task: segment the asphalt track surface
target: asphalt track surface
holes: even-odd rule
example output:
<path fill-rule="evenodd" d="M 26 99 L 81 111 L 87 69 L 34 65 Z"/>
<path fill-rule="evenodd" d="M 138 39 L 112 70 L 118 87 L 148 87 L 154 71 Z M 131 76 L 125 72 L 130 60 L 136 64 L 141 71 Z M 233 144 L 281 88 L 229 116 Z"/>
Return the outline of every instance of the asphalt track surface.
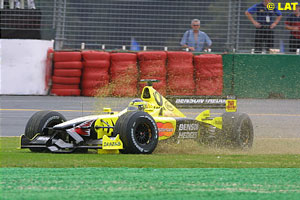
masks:
<path fill-rule="evenodd" d="M 126 107 L 133 98 L 105 98 L 83 97 L 68 97 L 46 96 L 0 96 L 0 136 L 20 136 L 24 131 L 27 122 L 34 113 L 40 110 L 54 110 L 63 114 L 68 120 L 71 119 L 92 114 L 99 114 L 103 107 L 111 107 L 113 111 L 119 111 Z M 300 138 L 300 99 L 288 99 L 284 100 L 280 99 L 238 99 L 238 111 L 247 113 L 252 120 L 254 127 L 254 131 L 255 137 L 266 138 Z M 204 109 L 181 109 L 181 111 L 189 117 L 195 117 Z M 211 110 L 212 114 L 217 116 L 224 112 L 224 110 Z"/>

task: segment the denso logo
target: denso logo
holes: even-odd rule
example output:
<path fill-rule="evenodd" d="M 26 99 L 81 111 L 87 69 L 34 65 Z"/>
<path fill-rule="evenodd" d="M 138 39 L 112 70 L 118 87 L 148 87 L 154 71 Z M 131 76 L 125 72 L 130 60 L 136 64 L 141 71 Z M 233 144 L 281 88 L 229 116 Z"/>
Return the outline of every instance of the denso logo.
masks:
<path fill-rule="evenodd" d="M 194 131 L 199 129 L 199 124 L 180 124 L 179 127 L 179 131 Z"/>
<path fill-rule="evenodd" d="M 103 146 L 106 147 L 111 146 L 111 147 L 115 146 L 119 146 L 122 144 L 119 142 L 104 142 Z"/>

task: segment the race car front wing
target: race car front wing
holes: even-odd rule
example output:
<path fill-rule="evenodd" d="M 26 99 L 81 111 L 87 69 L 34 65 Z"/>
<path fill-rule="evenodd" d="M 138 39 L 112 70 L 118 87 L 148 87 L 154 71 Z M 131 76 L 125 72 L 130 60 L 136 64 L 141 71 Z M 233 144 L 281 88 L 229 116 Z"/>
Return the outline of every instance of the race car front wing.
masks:
<path fill-rule="evenodd" d="M 123 149 L 123 144 L 118 134 L 116 137 L 109 137 L 105 135 L 100 139 L 90 139 L 85 141 L 81 136 L 77 135 L 75 140 L 69 143 L 61 139 L 57 139 L 52 135 L 53 136 L 45 135 L 40 136 L 42 135 L 37 134 L 33 139 L 29 139 L 24 135 L 21 136 L 21 148 L 39 149 L 43 149 L 56 153 L 71 153 L 79 149 L 95 149 L 116 150 Z"/>

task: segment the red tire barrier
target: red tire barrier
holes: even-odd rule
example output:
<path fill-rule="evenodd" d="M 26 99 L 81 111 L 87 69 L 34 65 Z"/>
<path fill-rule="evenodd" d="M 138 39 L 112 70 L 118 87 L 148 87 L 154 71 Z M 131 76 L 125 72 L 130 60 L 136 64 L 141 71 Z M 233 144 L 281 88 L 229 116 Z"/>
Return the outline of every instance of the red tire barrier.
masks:
<path fill-rule="evenodd" d="M 86 74 L 92 74 L 96 73 L 99 74 L 108 75 L 108 69 L 104 68 L 91 68 L 87 67 L 89 68 L 84 68 L 83 72 L 83 76 Z"/>
<path fill-rule="evenodd" d="M 82 89 L 81 93 L 82 93 L 83 96 L 96 96 L 97 94 L 97 89 Z"/>
<path fill-rule="evenodd" d="M 119 62 L 129 61 L 134 62 L 135 60 L 135 63 L 137 59 L 137 55 L 133 53 L 112 53 L 111 56 L 111 62 L 116 62 L 114 63 Z"/>
<path fill-rule="evenodd" d="M 138 73 L 138 71 L 136 63 L 128 62 L 127 61 L 123 63 L 112 63 L 110 70 L 113 79 L 115 75 L 117 76 L 121 74 L 122 75 L 136 76 Z"/>
<path fill-rule="evenodd" d="M 68 61 L 66 62 L 75 61 L 81 61 L 82 57 L 81 56 L 81 52 L 60 52 L 56 51 L 55 53 L 54 51 L 54 62 L 63 62 Z"/>
<path fill-rule="evenodd" d="M 86 68 L 104 68 L 108 70 L 108 69 L 110 65 L 110 61 L 108 60 L 84 60 L 83 62 L 83 66 Z"/>
<path fill-rule="evenodd" d="M 181 90 L 177 90 L 171 91 L 173 90 L 169 91 L 168 95 L 169 93 L 169 95 L 180 96 L 189 96 L 194 95 L 195 91 L 194 93 L 194 90 L 190 90 L 182 89 Z"/>
<path fill-rule="evenodd" d="M 104 97 L 109 95 L 109 89 L 106 87 L 102 88 L 99 88 L 101 89 L 95 88 L 88 88 L 82 89 L 82 95 L 85 96 L 102 96 Z"/>
<path fill-rule="evenodd" d="M 138 56 L 140 68 L 140 72 L 141 76 L 166 77 L 166 63 L 167 53 L 163 51 L 155 51 L 153 52 L 140 52 L 137 54 Z"/>
<path fill-rule="evenodd" d="M 184 65 L 178 66 L 180 65 L 174 65 L 176 66 L 168 67 L 168 75 L 169 77 L 176 76 L 182 76 L 182 77 L 186 74 L 190 75 L 194 73 L 194 69 L 193 65 Z"/>
<path fill-rule="evenodd" d="M 83 65 L 81 61 L 71 61 L 67 62 L 55 62 L 54 64 L 54 68 L 57 69 L 82 69 Z"/>
<path fill-rule="evenodd" d="M 113 97 L 114 96 L 121 97 L 133 97 L 137 95 L 137 88 L 135 87 L 127 87 L 123 85 L 122 86 L 118 85 L 120 86 L 115 87 L 112 92 Z"/>
<path fill-rule="evenodd" d="M 202 69 L 198 71 L 195 72 L 195 77 L 198 78 L 207 78 L 218 77 L 222 77 L 223 75 L 223 70 L 218 68 L 210 68 L 206 69 Z"/>
<path fill-rule="evenodd" d="M 81 92 L 79 85 L 81 80 L 83 64 L 82 63 L 82 57 L 81 52 L 61 52 L 56 51 L 54 54 L 53 58 L 54 62 L 54 69 L 52 79 L 52 88 L 51 92 L 54 94 L 61 96 L 79 96 Z"/>
<path fill-rule="evenodd" d="M 222 57 L 221 55 L 209 54 L 202 54 L 204 55 L 195 56 L 194 59 L 196 75 L 196 78 L 203 77 L 203 78 L 216 77 L 222 77 L 223 75 L 223 68 Z"/>
<path fill-rule="evenodd" d="M 146 52 L 139 52 L 137 55 L 140 62 L 146 61 L 161 60 L 166 60 L 167 56 L 167 53 L 163 51 L 150 51 Z"/>
<path fill-rule="evenodd" d="M 73 84 L 53 84 L 52 87 L 52 89 L 79 89 L 79 85 L 77 84 L 71 85 Z"/>
<path fill-rule="evenodd" d="M 110 53 L 106 52 L 96 51 L 84 51 L 83 50 L 82 55 L 84 61 L 88 61 L 97 60 L 95 61 L 104 60 L 110 60 Z"/>
<path fill-rule="evenodd" d="M 167 90 L 169 95 L 194 95 L 195 90 L 194 73 L 193 58 L 193 54 L 189 52 L 169 52 L 167 53 L 168 61 L 167 68 L 168 76 L 167 85 L 168 90 Z"/>
<path fill-rule="evenodd" d="M 111 65 L 110 70 L 112 85 L 112 95 L 115 96 L 136 96 L 137 94 L 138 71 L 137 66 L 137 55 L 132 53 L 114 53 L 112 54 L 111 55 Z"/>
<path fill-rule="evenodd" d="M 96 72 L 98 73 L 94 72 L 96 73 L 87 73 L 85 71 L 82 77 L 82 82 L 89 81 L 109 81 L 109 77 L 108 73 Z"/>
<path fill-rule="evenodd" d="M 195 94 L 198 95 L 211 95 L 209 96 L 218 95 L 216 96 L 222 95 L 223 85 L 223 77 L 214 77 L 210 78 L 200 78 L 200 79 L 196 81 L 196 90 Z"/>
<path fill-rule="evenodd" d="M 136 96 L 138 92 L 137 87 L 138 82 L 136 78 L 131 78 L 127 76 L 126 78 L 122 77 L 112 82 L 110 86 L 111 88 L 111 95 L 121 97 L 131 97 Z"/>
<path fill-rule="evenodd" d="M 183 63 L 187 61 L 192 62 L 193 60 L 193 54 L 189 52 L 167 52 L 168 62 Z"/>
<path fill-rule="evenodd" d="M 168 63 L 167 68 L 169 76 L 179 76 L 183 74 L 193 74 L 194 70 L 193 61 L 193 54 L 189 52 L 168 52 Z"/>
<path fill-rule="evenodd" d="M 165 65 L 166 60 L 155 60 L 153 61 L 148 61 L 141 63 L 140 64 L 140 72 L 141 76 L 150 76 L 161 77 L 165 77 L 167 73 L 167 71 Z"/>
<path fill-rule="evenodd" d="M 52 88 L 51 93 L 56 95 L 59 96 L 80 96 L 81 92 L 80 89 L 53 89 Z"/>
<path fill-rule="evenodd" d="M 160 94 L 165 95 L 166 95 L 167 84 L 166 83 L 166 73 L 167 75 L 166 65 L 167 53 L 163 51 L 155 51 L 151 52 L 140 52 L 136 55 L 138 55 L 139 64 L 140 68 L 140 79 L 156 79 L 160 81 L 161 82 L 155 83 L 153 84 L 153 88 L 157 90 Z M 140 92 L 141 92 L 143 88 L 146 84 L 140 83 L 139 84 Z"/>
<path fill-rule="evenodd" d="M 101 87 L 108 86 L 109 82 L 109 80 L 99 80 L 97 81 L 93 80 L 86 80 L 88 81 L 83 81 L 81 85 L 83 89 L 99 89 Z"/>
<path fill-rule="evenodd" d="M 54 69 L 54 76 L 65 77 L 81 77 L 81 75 L 82 73 L 80 69 Z"/>
<path fill-rule="evenodd" d="M 197 59 L 201 58 L 201 61 L 202 65 L 205 65 L 209 67 L 210 66 L 216 64 L 222 63 L 222 56 L 217 54 L 204 54 L 196 56 L 195 55 L 194 59 L 196 61 L 195 59 Z"/>
<path fill-rule="evenodd" d="M 193 77 L 186 77 L 186 79 L 182 79 L 181 77 L 174 77 L 170 80 L 169 78 L 168 87 L 168 94 L 171 95 L 193 95 L 195 92 L 195 83 L 193 79 Z"/>
<path fill-rule="evenodd" d="M 195 84 L 193 79 L 192 78 L 190 79 L 182 79 L 179 77 L 175 77 L 177 78 L 173 78 L 172 81 L 169 82 L 168 87 L 169 89 L 174 90 L 179 90 L 184 89 L 193 90 L 195 88 Z"/>
<path fill-rule="evenodd" d="M 56 84 L 66 84 L 66 85 L 70 84 L 72 85 L 81 83 L 80 82 L 80 77 L 63 77 L 53 76 L 52 78 L 52 82 Z"/>
<path fill-rule="evenodd" d="M 82 51 L 83 57 L 83 67 L 84 65 L 83 72 L 81 85 L 82 89 L 82 94 L 85 96 L 94 96 L 99 94 L 104 95 L 102 94 L 108 95 L 109 73 L 108 73 L 110 65 L 110 54 L 106 52 L 92 51 L 84 51 L 83 53 Z"/>
<path fill-rule="evenodd" d="M 223 85 L 223 68 L 222 57 L 221 55 L 209 54 L 201 54 L 203 55 L 195 56 L 194 58 L 195 68 L 196 90 L 196 95 L 222 95 Z"/>

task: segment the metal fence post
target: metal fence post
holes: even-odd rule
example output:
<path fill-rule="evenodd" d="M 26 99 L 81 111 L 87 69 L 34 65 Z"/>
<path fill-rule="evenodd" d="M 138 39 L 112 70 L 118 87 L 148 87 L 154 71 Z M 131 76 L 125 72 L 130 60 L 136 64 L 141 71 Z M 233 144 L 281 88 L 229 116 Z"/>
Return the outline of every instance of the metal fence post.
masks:
<path fill-rule="evenodd" d="M 236 51 L 239 52 L 239 44 L 240 28 L 240 19 L 241 15 L 240 17 L 241 13 L 241 0 L 238 0 L 237 13 L 236 11 L 237 15 L 237 19 L 236 30 L 235 47 Z"/>
<path fill-rule="evenodd" d="M 232 4 L 232 0 L 229 0 L 228 7 L 228 20 L 227 24 L 228 22 L 227 31 L 227 38 L 226 47 L 227 51 L 231 51 L 232 47 L 231 47 L 232 45 L 230 37 L 232 32 L 232 22 L 231 18 L 232 14 L 231 10 Z"/>
<path fill-rule="evenodd" d="M 54 13 L 58 16 L 56 16 L 56 21 L 55 28 L 56 26 L 55 40 L 55 44 L 54 46 L 55 50 L 59 50 L 63 49 L 64 35 L 65 23 L 66 5 L 66 0 L 58 0 L 58 4 L 55 0 L 55 3 L 57 3 L 57 12 Z"/>

